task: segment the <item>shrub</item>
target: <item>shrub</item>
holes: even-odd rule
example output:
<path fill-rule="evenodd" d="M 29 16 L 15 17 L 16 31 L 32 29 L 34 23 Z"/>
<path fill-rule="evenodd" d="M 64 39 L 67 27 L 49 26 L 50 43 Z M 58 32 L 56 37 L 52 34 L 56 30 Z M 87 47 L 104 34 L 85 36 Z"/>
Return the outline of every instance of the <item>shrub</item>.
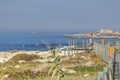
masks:
<path fill-rule="evenodd" d="M 18 63 L 18 59 L 19 60 L 31 61 L 35 59 L 40 59 L 40 57 L 36 55 L 32 54 L 28 55 L 29 54 L 19 54 L 15 56 L 11 59 L 8 61 L 11 62 Z"/>
<path fill-rule="evenodd" d="M 41 71 L 36 72 L 29 70 L 28 70 L 21 72 L 17 72 L 9 75 L 5 80 L 9 80 L 7 79 L 13 80 L 17 80 L 15 79 L 20 80 L 24 79 L 22 80 L 26 79 L 24 80 L 32 79 L 36 79 L 38 77 L 42 79 L 43 79 L 48 76 L 47 73 L 48 72 L 39 72 Z"/>
<path fill-rule="evenodd" d="M 77 66 L 73 68 L 75 71 L 80 72 L 94 72 L 103 71 L 104 66 L 94 66 L 90 67 L 84 66 Z"/>

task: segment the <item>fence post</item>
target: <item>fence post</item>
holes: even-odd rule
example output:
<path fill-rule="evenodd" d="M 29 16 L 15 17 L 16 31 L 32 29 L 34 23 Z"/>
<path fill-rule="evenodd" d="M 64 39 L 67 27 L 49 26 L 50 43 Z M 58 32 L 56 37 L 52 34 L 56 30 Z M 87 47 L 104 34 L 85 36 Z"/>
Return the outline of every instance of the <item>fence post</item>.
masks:
<path fill-rule="evenodd" d="M 98 79 L 96 80 L 102 80 L 102 78 L 103 72 L 98 72 Z"/>
<path fill-rule="evenodd" d="M 116 59 L 115 61 L 116 57 L 116 51 L 114 52 L 113 63 L 113 80 L 115 80 L 115 67 Z"/>
<path fill-rule="evenodd" d="M 108 80 L 108 79 L 107 76 L 108 78 L 108 74 L 107 71 L 108 73 L 108 68 L 105 67 L 104 70 L 104 75 L 103 73 L 104 77 L 104 80 Z"/>
<path fill-rule="evenodd" d="M 84 50 L 84 39 L 83 41 L 83 52 Z"/>

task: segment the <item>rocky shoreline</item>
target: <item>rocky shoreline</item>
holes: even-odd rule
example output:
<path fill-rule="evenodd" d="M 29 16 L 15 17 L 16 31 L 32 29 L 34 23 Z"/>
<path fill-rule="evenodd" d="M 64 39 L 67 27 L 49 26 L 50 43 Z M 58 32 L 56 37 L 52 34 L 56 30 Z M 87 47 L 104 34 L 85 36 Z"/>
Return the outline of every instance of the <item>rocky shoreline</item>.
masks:
<path fill-rule="evenodd" d="M 63 36 L 68 37 L 82 38 L 88 38 L 90 34 L 91 33 L 93 33 L 93 36 L 91 37 L 96 38 L 120 38 L 120 32 L 117 31 L 115 32 L 111 30 L 105 30 L 101 29 L 100 31 L 92 32 L 84 33 L 74 34 L 66 34 Z"/>

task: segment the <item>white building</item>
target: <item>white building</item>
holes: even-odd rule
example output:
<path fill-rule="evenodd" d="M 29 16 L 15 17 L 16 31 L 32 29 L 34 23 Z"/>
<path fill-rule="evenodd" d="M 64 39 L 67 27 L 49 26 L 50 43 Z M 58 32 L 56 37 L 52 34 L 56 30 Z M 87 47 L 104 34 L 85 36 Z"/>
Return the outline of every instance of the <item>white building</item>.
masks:
<path fill-rule="evenodd" d="M 102 29 L 101 28 L 100 33 L 105 33 L 112 34 L 114 32 L 112 30 L 106 29 Z"/>

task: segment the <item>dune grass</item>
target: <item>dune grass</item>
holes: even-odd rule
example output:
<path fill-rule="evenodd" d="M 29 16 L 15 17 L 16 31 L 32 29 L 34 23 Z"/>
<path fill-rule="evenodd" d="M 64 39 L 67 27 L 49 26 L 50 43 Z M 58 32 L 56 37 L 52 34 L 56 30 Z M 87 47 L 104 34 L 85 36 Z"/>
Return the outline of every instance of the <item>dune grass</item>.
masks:
<path fill-rule="evenodd" d="M 15 56 L 7 62 L 2 64 L 0 64 L 0 79 L 4 78 L 4 80 L 15 80 L 13 79 L 18 80 L 50 80 L 52 74 L 48 74 L 48 72 L 51 66 L 51 65 L 55 64 L 52 62 L 48 62 L 44 63 L 38 62 L 32 62 L 37 59 L 41 60 L 45 59 L 44 58 L 34 54 L 19 54 Z M 99 56 L 98 56 L 94 53 L 87 53 L 89 54 L 83 53 L 77 53 L 75 57 L 71 57 L 68 59 L 65 58 L 67 57 L 61 57 L 60 65 L 61 69 L 63 67 L 65 67 L 72 70 L 76 71 L 77 72 L 73 74 L 69 74 L 65 72 L 65 76 L 63 80 L 89 80 L 94 77 L 95 77 L 96 73 L 103 70 L 103 69 L 105 65 L 105 64 Z M 97 64 L 93 64 L 95 65 L 90 67 L 80 65 L 89 61 L 92 61 L 96 63 Z M 81 58 L 81 56 L 85 56 L 86 57 L 88 56 L 92 59 L 88 60 L 85 60 Z M 17 61 L 22 60 L 27 61 L 24 63 L 20 63 Z M 84 77 L 85 74 L 89 74 L 89 79 L 88 77 Z M 53 79 L 54 80 L 56 80 L 56 77 L 58 76 L 54 76 Z M 15 66 L 20 66 L 17 68 L 15 68 Z M 47 58 L 54 58 L 50 56 L 50 57 Z M 3 77 L 6 75 L 7 75 L 7 77 Z"/>

